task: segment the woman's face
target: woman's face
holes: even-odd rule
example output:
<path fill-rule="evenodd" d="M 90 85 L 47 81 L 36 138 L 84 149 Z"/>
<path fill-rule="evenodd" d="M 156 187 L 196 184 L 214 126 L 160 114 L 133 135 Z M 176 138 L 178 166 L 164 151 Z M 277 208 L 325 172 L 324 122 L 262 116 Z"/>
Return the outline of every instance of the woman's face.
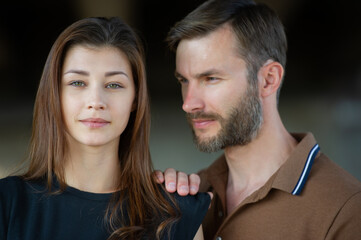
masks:
<path fill-rule="evenodd" d="M 64 62 L 62 71 L 61 88 L 61 103 L 63 118 L 66 128 L 67 140 L 69 144 L 81 144 L 89 146 L 102 146 L 110 144 L 118 146 L 120 137 L 127 125 L 131 111 L 133 111 L 135 95 L 135 88 L 130 64 L 125 54 L 116 48 L 112 47 L 92 47 L 77 45 L 68 50 Z"/>

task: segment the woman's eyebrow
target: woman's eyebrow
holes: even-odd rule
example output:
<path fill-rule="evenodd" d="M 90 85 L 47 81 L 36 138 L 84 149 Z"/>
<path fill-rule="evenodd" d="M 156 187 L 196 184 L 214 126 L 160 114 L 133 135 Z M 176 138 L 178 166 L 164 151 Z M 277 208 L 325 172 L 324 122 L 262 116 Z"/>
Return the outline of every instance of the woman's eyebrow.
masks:
<path fill-rule="evenodd" d="M 63 74 L 65 75 L 68 74 L 73 73 L 86 76 L 89 76 L 89 72 L 82 70 L 80 70 L 72 69 L 67 71 Z"/>
<path fill-rule="evenodd" d="M 109 71 L 111 72 L 106 72 L 105 75 L 107 77 L 117 75 L 123 75 L 127 77 L 129 79 L 130 79 L 128 75 L 123 71 Z"/>
<path fill-rule="evenodd" d="M 73 69 L 66 71 L 64 74 L 64 75 L 69 74 L 71 73 L 76 74 L 87 76 L 91 75 L 90 74 L 89 72 L 82 70 Z M 118 70 L 120 71 L 110 71 L 105 73 L 104 76 L 107 77 L 113 76 L 116 75 L 123 75 L 127 77 L 129 79 L 130 79 L 128 75 L 128 73 L 127 75 L 124 71 Z"/>

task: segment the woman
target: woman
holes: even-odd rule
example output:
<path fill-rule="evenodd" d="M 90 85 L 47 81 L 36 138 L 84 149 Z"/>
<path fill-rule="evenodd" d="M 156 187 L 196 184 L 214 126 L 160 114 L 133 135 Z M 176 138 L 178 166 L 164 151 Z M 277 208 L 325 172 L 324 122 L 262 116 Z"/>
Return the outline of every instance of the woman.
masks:
<path fill-rule="evenodd" d="M 206 193 L 187 197 L 172 196 L 165 192 L 152 176 L 153 169 L 150 156 L 148 142 L 150 119 L 143 51 L 141 43 L 129 26 L 117 18 L 87 18 L 73 24 L 63 31 L 55 42 L 48 56 L 40 82 L 35 102 L 33 126 L 29 157 L 30 164 L 28 170 L 21 176 L 8 177 L 0 181 L 0 239 L 171 239 L 193 239 L 208 208 L 210 200 Z"/>

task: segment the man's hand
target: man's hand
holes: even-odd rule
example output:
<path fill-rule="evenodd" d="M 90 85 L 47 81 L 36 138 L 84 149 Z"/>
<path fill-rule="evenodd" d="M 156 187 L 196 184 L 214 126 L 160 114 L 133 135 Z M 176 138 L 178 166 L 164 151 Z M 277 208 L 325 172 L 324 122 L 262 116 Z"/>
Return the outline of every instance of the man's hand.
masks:
<path fill-rule="evenodd" d="M 200 177 L 196 174 L 190 174 L 189 177 L 186 173 L 182 172 L 177 172 L 175 169 L 171 168 L 167 168 L 163 174 L 160 170 L 156 170 L 154 173 L 156 180 L 160 184 L 165 182 L 165 186 L 167 191 L 172 193 L 176 191 L 177 191 L 179 195 L 184 196 L 189 195 L 187 194 L 195 195 L 199 190 L 200 181 Z"/>

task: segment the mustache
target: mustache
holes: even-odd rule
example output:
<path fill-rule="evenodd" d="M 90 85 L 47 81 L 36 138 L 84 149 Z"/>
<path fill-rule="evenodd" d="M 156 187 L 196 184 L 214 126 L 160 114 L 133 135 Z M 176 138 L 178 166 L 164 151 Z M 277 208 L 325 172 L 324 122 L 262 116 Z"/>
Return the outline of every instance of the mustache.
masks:
<path fill-rule="evenodd" d="M 186 117 L 188 121 L 189 121 L 196 119 L 207 119 L 218 120 L 222 120 L 222 118 L 219 114 L 213 113 L 197 112 L 193 113 L 186 113 Z"/>

